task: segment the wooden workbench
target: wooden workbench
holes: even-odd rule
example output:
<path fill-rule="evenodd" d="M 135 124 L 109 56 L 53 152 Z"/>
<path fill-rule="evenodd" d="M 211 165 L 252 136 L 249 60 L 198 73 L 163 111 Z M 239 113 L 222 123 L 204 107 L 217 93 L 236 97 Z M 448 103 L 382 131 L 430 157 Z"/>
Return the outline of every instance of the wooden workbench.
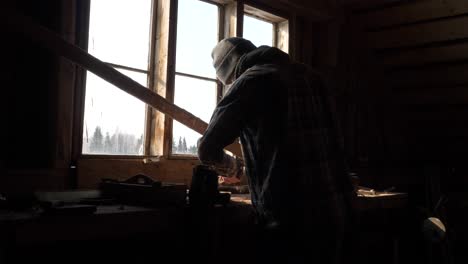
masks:
<path fill-rule="evenodd" d="M 184 261 L 188 257 L 218 259 L 230 254 L 225 250 L 233 244 L 242 244 L 253 240 L 255 235 L 255 218 L 249 194 L 232 195 L 231 203 L 225 206 L 217 206 L 208 210 L 194 210 L 189 207 L 146 208 L 137 206 L 121 205 L 98 206 L 95 213 L 87 215 L 61 215 L 51 216 L 41 215 L 34 211 L 14 212 L 0 211 L 0 223 L 1 245 L 0 258 L 8 259 L 8 263 L 16 263 L 18 258 L 26 261 L 33 260 L 42 260 L 52 263 L 62 263 L 63 259 L 71 255 L 84 262 L 91 257 L 100 259 L 106 262 L 125 259 L 134 260 L 134 255 L 143 258 L 153 257 Z M 382 209 L 397 208 L 405 205 L 405 195 L 397 195 L 382 197 L 358 197 L 359 208 L 363 211 L 372 211 L 372 209 Z M 242 260 L 242 255 L 230 257 L 233 263 Z M 115 252 L 110 255 L 105 252 Z M 22 252 L 31 252 L 26 255 Z"/>

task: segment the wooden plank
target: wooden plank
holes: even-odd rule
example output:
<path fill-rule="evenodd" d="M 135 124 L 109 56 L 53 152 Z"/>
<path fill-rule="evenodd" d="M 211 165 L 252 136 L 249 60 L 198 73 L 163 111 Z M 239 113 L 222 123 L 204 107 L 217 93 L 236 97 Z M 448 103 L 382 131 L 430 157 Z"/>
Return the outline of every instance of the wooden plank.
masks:
<path fill-rule="evenodd" d="M 329 3 L 329 1 L 323 1 L 281 0 L 274 1 L 268 0 L 243 0 L 245 4 L 264 10 L 267 12 L 283 17 L 287 18 L 294 14 L 302 17 L 307 20 L 312 21 L 322 21 L 329 20 L 334 18 L 336 14 L 337 6 Z"/>
<path fill-rule="evenodd" d="M 244 0 L 238 0 L 236 4 L 236 9 L 237 9 L 236 13 L 237 17 L 236 22 L 236 37 L 243 37 L 243 33 L 244 17 Z"/>
<path fill-rule="evenodd" d="M 344 2 L 340 5 L 342 6 L 348 10 L 350 10 L 354 13 L 360 14 L 369 13 L 378 10 L 386 9 L 391 7 L 403 5 L 408 4 L 409 0 L 381 0 L 377 1 L 373 0 L 347 0 L 345 1 L 341 1 Z"/>
<path fill-rule="evenodd" d="M 425 64 L 446 62 L 462 60 L 468 60 L 468 42 L 466 43 L 455 44 L 451 45 L 438 47 L 431 47 L 407 50 L 405 50 L 398 52 L 393 52 L 390 54 L 382 55 L 382 61 L 385 65 L 390 66 L 413 65 L 418 65 Z"/>
<path fill-rule="evenodd" d="M 432 88 L 436 88 L 464 86 L 468 85 L 468 64 L 461 64 L 457 65 L 441 65 L 433 67 L 426 67 L 411 69 L 401 70 L 394 72 L 387 73 L 388 87 L 394 89 Z"/>
<path fill-rule="evenodd" d="M 156 161 L 151 161 L 144 163 L 137 159 L 120 159 L 116 158 L 112 159 L 103 159 L 92 158 L 88 159 L 80 159 L 78 165 L 78 172 L 79 188 L 96 188 L 103 177 L 116 179 L 119 180 L 124 180 L 132 176 L 139 174 L 143 174 L 151 177 L 155 180 L 170 182 L 190 184 L 192 176 L 193 167 L 199 164 L 199 160 L 193 159 L 189 160 L 185 159 L 166 159 L 162 158 Z"/>
<path fill-rule="evenodd" d="M 425 1 L 417 1 L 403 5 L 396 6 L 356 16 L 356 18 L 366 25 L 366 28 L 378 28 L 409 23 L 413 23 L 428 20 L 464 14 L 468 14 L 468 1 L 452 0 L 429 0 Z"/>
<path fill-rule="evenodd" d="M 277 27 L 276 38 L 276 47 L 277 47 L 281 50 L 287 53 L 289 53 L 289 35 L 290 37 L 289 30 L 289 21 L 286 20 L 277 24 L 276 29 Z"/>
<path fill-rule="evenodd" d="M 83 143 L 83 132 L 85 100 L 85 89 L 78 89 L 74 88 L 74 96 L 73 117 L 73 126 L 72 159 L 72 165 L 76 165 L 76 162 L 82 153 Z M 90 0 L 84 0 L 82 1 L 76 1 L 77 5 L 77 16 L 76 41 L 76 45 L 86 50 L 88 46 L 88 40 L 90 8 Z M 80 67 L 75 64 L 75 87 L 85 87 L 86 75 L 86 70 Z M 77 182 L 75 177 L 74 182 L 74 186 L 70 186 L 73 188 L 76 187 Z"/>
<path fill-rule="evenodd" d="M 218 42 L 225 38 L 225 30 L 226 24 L 225 26 L 226 11 L 226 7 L 224 6 L 220 6 L 218 10 Z"/>
<path fill-rule="evenodd" d="M 391 98 L 392 103 L 401 104 L 419 105 L 422 104 L 440 104 L 444 105 L 451 104 L 464 104 L 468 105 L 468 86 L 464 86 L 460 87 L 443 89 L 428 89 L 402 90 L 393 92 Z"/>
<path fill-rule="evenodd" d="M 73 109 L 74 89 L 76 74 L 75 64 L 61 57 L 57 57 L 58 63 L 57 85 L 59 89 L 56 91 L 58 100 L 56 105 L 57 107 L 55 111 L 57 123 L 56 122 L 57 132 L 55 140 L 55 149 L 54 168 L 69 168 L 72 160 L 73 124 Z M 77 5 L 76 0 L 61 2 L 61 23 L 60 34 L 64 39 L 71 43 L 76 43 L 76 27 Z"/>
<path fill-rule="evenodd" d="M 244 10 L 246 15 L 247 14 L 266 21 L 274 23 L 279 23 L 285 21 L 286 19 L 282 17 L 274 15 L 274 14 L 266 12 L 266 11 L 247 5 L 246 4 Z"/>
<path fill-rule="evenodd" d="M 150 68 L 151 73 L 150 76 L 150 88 L 155 92 L 163 97 L 167 98 L 166 93 L 167 74 L 168 54 L 169 22 L 170 0 L 162 0 L 158 1 L 153 1 L 153 5 L 156 4 L 152 13 L 156 12 L 156 17 L 153 16 L 152 27 L 152 36 L 156 36 L 152 42 L 152 52 Z M 150 148 L 145 150 L 147 155 L 163 155 L 168 153 L 164 153 L 165 123 L 166 121 L 165 114 L 149 106 L 148 115 L 147 117 L 150 121 L 147 127 L 147 131 L 146 139 L 150 141 L 146 146 Z"/>
<path fill-rule="evenodd" d="M 171 117 L 202 135 L 208 126 L 204 121 L 185 110 L 171 103 L 161 96 L 128 77 L 89 54 L 87 52 L 64 40 L 55 33 L 46 28 L 35 23 L 29 18 L 19 14 L 12 10 L 2 9 L 2 14 L 0 17 L 4 29 L 16 34 L 21 35 L 31 41 L 40 45 L 55 54 L 64 57 L 89 70 L 100 77 L 138 99 Z M 234 149 L 229 150 L 238 156 L 242 156 Z"/>
<path fill-rule="evenodd" d="M 468 123 L 468 105 L 444 105 L 436 104 L 414 105 L 403 104 L 399 105 L 395 104 L 395 107 L 398 108 L 401 113 L 397 119 L 406 120 L 410 122 L 421 121 L 440 122 L 444 121 Z"/>
<path fill-rule="evenodd" d="M 237 3 L 235 2 L 230 4 L 229 4 L 224 7 L 225 18 L 224 21 L 224 36 L 225 38 L 229 37 L 233 37 L 237 35 L 236 29 L 237 21 Z"/>
<path fill-rule="evenodd" d="M 168 19 L 166 19 L 165 23 L 168 23 L 167 34 L 168 34 L 167 47 L 166 46 L 167 52 L 166 62 L 167 64 L 165 68 L 166 72 L 165 81 L 163 89 L 165 88 L 165 98 L 170 102 L 174 102 L 175 86 L 175 74 L 177 33 L 178 9 L 178 0 L 165 0 L 167 4 L 166 7 L 168 15 Z M 164 156 L 168 157 L 168 156 L 172 155 L 173 129 L 173 119 L 169 116 L 165 115 L 164 125 L 163 129 L 164 134 L 163 143 Z"/>
<path fill-rule="evenodd" d="M 410 123 L 406 130 L 409 135 L 413 134 L 415 136 L 422 139 L 433 138 L 445 138 L 446 140 L 451 139 L 459 138 L 464 138 L 468 139 L 468 128 L 466 123 L 437 122 L 432 121 L 424 122 Z"/>
<path fill-rule="evenodd" d="M 463 16 L 444 20 L 421 24 L 411 25 L 395 29 L 372 32 L 369 33 L 369 43 L 372 48 L 379 49 L 386 49 L 419 45 L 430 43 L 451 40 L 462 39 L 468 37 L 468 16 Z"/>
<path fill-rule="evenodd" d="M 280 0 L 276 1 L 260 0 L 253 1 L 254 2 L 258 2 L 269 6 L 273 6 L 279 10 L 286 10 L 289 14 L 294 13 L 305 18 L 313 21 L 326 20 L 331 19 L 335 17 L 338 6 L 331 1 L 314 1 L 292 0 Z"/>
<path fill-rule="evenodd" d="M 144 155 L 152 155 L 152 149 L 157 154 L 162 155 L 162 149 L 158 149 L 157 145 L 153 143 L 160 140 L 152 140 L 156 133 L 151 133 L 157 129 L 154 124 L 156 117 L 156 110 L 149 106 L 146 106 L 145 126 L 144 143 Z M 158 66 L 155 54 L 157 54 L 158 46 L 160 46 L 160 38 L 156 37 L 157 38 L 150 38 L 150 54 L 148 82 L 148 88 L 152 90 L 157 93 L 157 85 L 156 78 L 158 75 L 154 74 Z M 151 14 L 156 14 L 156 16 L 151 16 L 151 27 L 150 31 L 152 36 L 156 36 L 160 30 L 158 26 L 160 24 L 158 20 L 160 16 L 161 1 L 152 1 Z M 161 93 L 160 95 L 164 97 Z"/>

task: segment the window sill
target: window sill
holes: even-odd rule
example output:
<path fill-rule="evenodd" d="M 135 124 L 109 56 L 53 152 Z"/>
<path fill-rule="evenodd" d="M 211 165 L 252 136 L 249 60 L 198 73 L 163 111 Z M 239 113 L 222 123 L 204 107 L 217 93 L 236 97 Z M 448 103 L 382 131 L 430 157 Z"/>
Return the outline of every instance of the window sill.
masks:
<path fill-rule="evenodd" d="M 193 155 L 179 154 L 171 154 L 173 155 L 169 155 L 168 160 L 182 160 L 199 161 L 198 156 Z"/>
<path fill-rule="evenodd" d="M 79 158 L 79 159 L 92 160 L 97 160 L 101 159 L 106 160 L 123 160 L 121 159 L 128 160 L 141 160 L 144 162 L 145 160 L 158 161 L 161 159 L 161 156 L 145 156 L 125 155 L 100 155 L 86 154 L 82 154 Z"/>
<path fill-rule="evenodd" d="M 98 155 L 86 154 L 82 154 L 78 159 L 85 160 L 126 160 L 141 161 L 144 163 L 151 163 L 160 162 L 164 160 L 180 160 L 195 161 L 199 161 L 198 157 L 194 155 L 177 154 L 173 154 L 167 157 L 161 156 L 144 156 L 122 155 Z"/>

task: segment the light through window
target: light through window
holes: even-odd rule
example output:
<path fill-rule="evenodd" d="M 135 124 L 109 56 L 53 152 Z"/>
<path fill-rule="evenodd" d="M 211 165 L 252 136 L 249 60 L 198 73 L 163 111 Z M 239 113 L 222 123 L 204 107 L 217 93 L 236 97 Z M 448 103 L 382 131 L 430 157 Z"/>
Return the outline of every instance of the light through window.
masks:
<path fill-rule="evenodd" d="M 258 46 L 265 45 L 270 46 L 274 46 L 274 30 L 273 23 L 267 22 L 248 15 L 244 15 L 244 20 L 243 37 L 251 41 L 254 45 Z"/>
<path fill-rule="evenodd" d="M 132 1 L 128 0 L 91 0 L 88 50 L 90 54 L 108 63 L 124 74 L 143 85 L 147 87 L 151 4 L 151 0 Z M 82 154 L 131 155 L 143 155 L 143 151 L 145 124 L 145 104 L 89 72 L 87 74 Z"/>
<path fill-rule="evenodd" d="M 183 108 L 207 122 L 208 122 L 216 104 L 217 88 L 216 76 L 215 71 L 212 65 L 211 52 L 218 41 L 218 6 L 197 0 L 180 0 L 178 6 L 177 38 L 176 55 L 176 72 L 174 100 L 175 104 Z M 173 125 L 172 154 L 185 154 L 194 155 L 197 151 L 197 140 L 202 136 L 174 120 Z"/>

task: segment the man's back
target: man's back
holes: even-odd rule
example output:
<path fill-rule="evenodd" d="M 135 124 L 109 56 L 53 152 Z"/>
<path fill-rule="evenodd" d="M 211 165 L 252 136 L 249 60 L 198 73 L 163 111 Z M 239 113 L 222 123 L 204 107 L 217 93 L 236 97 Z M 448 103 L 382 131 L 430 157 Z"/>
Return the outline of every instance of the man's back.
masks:
<path fill-rule="evenodd" d="M 337 135 L 332 132 L 334 129 L 330 114 L 324 101 L 328 99 L 322 92 L 324 88 L 317 76 L 310 78 L 306 67 L 300 64 L 286 63 L 280 51 L 276 51 L 280 61 L 275 64 L 275 57 L 270 50 L 267 63 L 255 63 L 255 61 L 265 62 L 264 58 L 250 59 L 252 66 L 242 73 L 220 104 L 221 108 L 224 102 L 242 101 L 238 118 L 244 119 L 240 132 L 247 172 L 252 193 L 252 199 L 259 213 L 268 217 L 281 217 L 275 214 L 284 214 L 288 215 L 291 202 L 296 204 L 300 201 L 309 199 L 313 200 L 337 192 L 343 191 L 346 179 L 345 178 L 344 161 L 338 152 Z M 249 56 L 261 56 L 266 52 L 258 52 Z M 242 68 L 243 60 L 238 67 Z"/>
<path fill-rule="evenodd" d="M 262 225 L 268 229 L 278 231 L 280 235 L 273 235 L 278 239 L 266 239 L 264 244 L 268 255 L 269 247 L 286 242 L 287 256 L 304 256 L 304 254 L 289 254 L 297 250 L 312 251 L 328 260 L 339 254 L 334 250 L 339 248 L 335 237 L 343 233 L 346 212 L 344 194 L 353 190 L 347 177 L 344 159 L 328 95 L 318 75 L 312 73 L 303 65 L 291 62 L 288 55 L 278 49 L 264 46 L 256 48 L 243 39 L 234 38 L 221 41 L 213 51 L 214 65 L 217 71 L 217 75 L 223 83 L 235 80 L 231 87 L 215 109 L 208 128 L 200 140 L 199 157 L 203 162 L 228 167 L 238 167 L 233 160 L 223 153 L 222 149 L 238 137 L 241 139 L 247 176 L 250 186 L 252 201 Z M 319 239 L 320 243 L 316 245 L 303 239 L 312 237 Z"/>

